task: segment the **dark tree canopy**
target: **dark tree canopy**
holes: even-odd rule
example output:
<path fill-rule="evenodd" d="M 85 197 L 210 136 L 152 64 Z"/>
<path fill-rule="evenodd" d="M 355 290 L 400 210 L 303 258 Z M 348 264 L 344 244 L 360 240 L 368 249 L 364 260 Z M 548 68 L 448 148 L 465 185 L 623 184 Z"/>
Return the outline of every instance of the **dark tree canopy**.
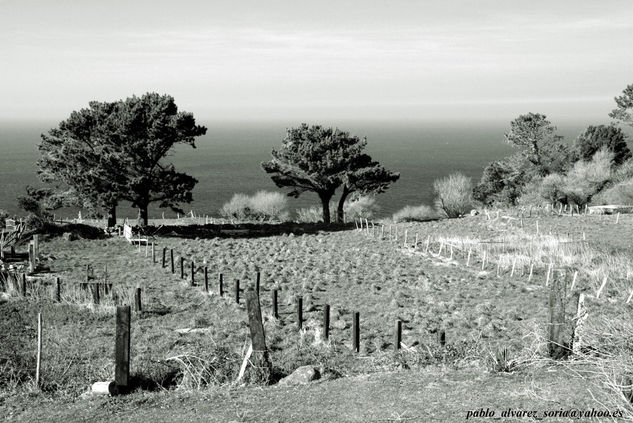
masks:
<path fill-rule="evenodd" d="M 521 194 L 521 189 L 531 177 L 528 171 L 528 161 L 525 155 L 521 153 L 517 153 L 504 159 L 492 162 L 487 165 L 484 170 L 480 181 L 475 187 L 473 191 L 473 198 L 478 201 L 487 206 L 498 205 L 514 205 Z"/>
<path fill-rule="evenodd" d="M 616 105 L 617 107 L 608 115 L 618 121 L 624 124 L 629 125 L 633 127 L 633 84 L 626 87 L 623 91 L 622 95 L 615 98 Z"/>
<path fill-rule="evenodd" d="M 376 194 L 385 192 L 391 184 L 397 181 L 400 177 L 399 173 L 390 171 L 385 168 L 366 154 L 360 154 L 350 161 L 348 168 L 342 175 L 343 189 L 337 208 L 337 223 L 343 223 L 344 219 L 344 204 L 349 195 L 355 192 L 363 194 Z"/>
<path fill-rule="evenodd" d="M 620 165 L 633 156 L 628 146 L 626 140 L 626 136 L 621 129 L 615 126 L 597 125 L 599 126 L 590 126 L 582 133 L 578 137 L 574 143 L 574 152 L 579 160 L 590 161 L 597 151 L 604 147 L 614 153 L 614 163 Z"/>
<path fill-rule="evenodd" d="M 518 147 L 525 147 L 528 159 L 542 176 L 551 172 L 550 167 L 554 161 L 554 166 L 558 166 L 555 159 L 566 149 L 562 141 L 562 137 L 555 134 L 556 127 L 552 125 L 545 115 L 537 113 L 527 113 L 529 114 L 521 115 L 511 122 L 511 126 L 510 131 L 504 135 L 507 142 Z"/>
<path fill-rule="evenodd" d="M 166 163 L 164 159 L 173 146 L 180 143 L 190 145 L 195 148 L 195 137 L 206 134 L 206 127 L 196 125 L 192 113 L 179 112 L 172 96 L 149 93 L 139 97 L 134 96 L 120 101 L 109 103 L 91 102 L 89 108 L 73 113 L 68 119 L 42 137 L 40 167 L 44 180 L 60 180 L 71 187 L 79 199 L 110 211 L 110 222 L 120 200 L 129 201 L 139 209 L 142 226 L 147 224 L 149 203 L 158 202 L 160 207 L 168 207 L 180 211 L 177 204 L 192 201 L 191 191 L 197 181 L 189 175 L 176 171 L 172 163 Z"/>
<path fill-rule="evenodd" d="M 263 170 L 270 174 L 272 179 L 278 187 L 291 187 L 289 195 L 297 197 L 304 191 L 314 191 L 320 198 L 323 209 L 323 221 L 330 224 L 330 202 L 337 188 L 342 185 L 347 185 L 348 194 L 355 191 L 370 192 L 383 192 L 391 182 L 396 181 L 398 176 L 387 171 L 362 152 L 366 145 L 366 141 L 341 130 L 314 125 L 310 126 L 304 123 L 300 127 L 289 129 L 280 149 L 273 149 L 271 161 L 261 163 Z"/>

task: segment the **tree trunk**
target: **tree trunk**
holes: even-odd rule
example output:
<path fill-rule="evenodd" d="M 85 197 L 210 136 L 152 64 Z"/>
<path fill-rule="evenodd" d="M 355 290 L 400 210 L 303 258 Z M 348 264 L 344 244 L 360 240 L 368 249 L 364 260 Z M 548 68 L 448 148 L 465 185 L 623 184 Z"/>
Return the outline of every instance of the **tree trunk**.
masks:
<path fill-rule="evenodd" d="M 143 227 L 148 225 L 148 205 L 146 204 L 144 205 L 139 205 L 139 226 Z"/>
<path fill-rule="evenodd" d="M 117 222 L 116 209 L 116 205 L 112 205 L 108 211 L 107 218 L 107 227 L 110 228 L 116 226 Z"/>
<path fill-rule="evenodd" d="M 330 206 L 330 201 L 333 195 L 333 193 L 325 192 L 327 193 L 319 193 L 319 196 L 321 200 L 322 204 L 322 211 L 323 221 L 326 225 L 331 223 L 329 204 Z"/>
<path fill-rule="evenodd" d="M 352 192 L 348 189 L 347 185 L 344 185 L 343 192 L 340 199 L 339 200 L 337 211 L 337 223 L 344 223 L 344 204 L 346 200 L 347 196 Z"/>

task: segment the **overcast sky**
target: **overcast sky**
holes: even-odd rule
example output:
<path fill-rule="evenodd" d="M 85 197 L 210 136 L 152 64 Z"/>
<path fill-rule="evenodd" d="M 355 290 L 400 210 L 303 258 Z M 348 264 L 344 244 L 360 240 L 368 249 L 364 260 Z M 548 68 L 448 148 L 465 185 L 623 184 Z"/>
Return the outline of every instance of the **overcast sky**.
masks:
<path fill-rule="evenodd" d="M 149 91 L 172 94 L 180 108 L 193 112 L 200 119 L 353 119 L 506 120 L 529 111 L 543 112 L 556 120 L 608 121 L 607 113 L 614 107 L 613 97 L 633 82 L 633 0 L 510 1 L 506 0 L 386 1 L 190 1 L 0 0 L 0 119 L 61 119 L 92 100 L 114 100 Z"/>

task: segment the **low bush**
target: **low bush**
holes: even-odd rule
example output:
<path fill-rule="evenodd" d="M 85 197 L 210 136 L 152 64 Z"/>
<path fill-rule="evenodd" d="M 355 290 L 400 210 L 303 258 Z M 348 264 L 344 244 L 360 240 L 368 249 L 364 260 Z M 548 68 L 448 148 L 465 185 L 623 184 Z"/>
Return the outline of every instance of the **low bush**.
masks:
<path fill-rule="evenodd" d="M 372 218 L 379 208 L 374 197 L 360 195 L 346 202 L 344 206 L 344 220 L 347 222 L 361 218 L 368 219 Z"/>
<path fill-rule="evenodd" d="M 244 194 L 235 194 L 229 202 L 224 204 L 220 211 L 222 216 L 232 220 L 245 221 L 284 221 L 288 220 L 289 215 L 287 211 L 287 197 L 280 193 L 274 192 L 259 191 L 251 197 Z"/>
<path fill-rule="evenodd" d="M 392 220 L 396 223 L 405 222 L 412 222 L 414 221 L 421 222 L 438 219 L 438 215 L 434 209 L 426 205 L 422 205 L 418 206 L 405 206 L 404 208 L 393 214 Z"/>
<path fill-rule="evenodd" d="M 471 210 L 472 206 L 472 196 L 473 188 L 471 179 L 458 172 L 434 182 L 434 191 L 436 195 L 436 209 L 447 217 L 452 218 L 463 216 Z"/>
<path fill-rule="evenodd" d="M 322 211 L 321 207 L 317 206 L 312 206 L 305 208 L 300 208 L 296 210 L 297 216 L 297 221 L 303 223 L 316 223 L 322 221 Z"/>

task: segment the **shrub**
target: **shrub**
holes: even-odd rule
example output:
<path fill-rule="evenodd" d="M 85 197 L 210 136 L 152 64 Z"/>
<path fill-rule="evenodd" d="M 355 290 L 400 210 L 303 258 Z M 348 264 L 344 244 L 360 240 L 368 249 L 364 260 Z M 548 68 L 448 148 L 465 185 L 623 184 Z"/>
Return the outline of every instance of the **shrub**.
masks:
<path fill-rule="evenodd" d="M 283 221 L 288 220 L 289 215 L 287 209 L 288 207 L 287 196 L 279 192 L 274 192 L 260 191 L 250 198 L 250 206 L 253 212 L 257 215 L 259 220 L 272 221 L 272 220 Z"/>
<path fill-rule="evenodd" d="M 565 192 L 567 196 L 567 200 L 581 206 L 589 202 L 594 195 L 603 189 L 610 180 L 612 175 L 612 166 L 614 158 L 614 153 L 605 149 L 600 149 L 593 157 L 590 162 L 582 161 L 577 162 L 567 175 L 565 179 Z"/>
<path fill-rule="evenodd" d="M 222 216 L 233 220 L 280 221 L 288 220 L 287 203 L 287 199 L 282 193 L 272 192 L 260 191 L 251 197 L 244 194 L 235 194 L 229 202 L 224 204 L 220 212 Z"/>
<path fill-rule="evenodd" d="M 245 220 L 251 216 L 250 204 L 249 197 L 244 194 L 234 194 L 230 201 L 224 204 L 221 210 L 221 215 L 225 217 L 230 219 L 241 220 Z"/>
<path fill-rule="evenodd" d="M 352 221 L 360 218 L 367 219 L 373 217 L 374 213 L 378 211 L 380 207 L 376 204 L 375 197 L 359 195 L 347 201 L 344 206 L 344 217 L 345 221 Z"/>
<path fill-rule="evenodd" d="M 540 181 L 540 186 L 538 190 L 539 195 L 550 203 L 557 203 L 562 201 L 566 201 L 566 180 L 564 176 L 558 173 L 554 173 L 547 176 Z"/>
<path fill-rule="evenodd" d="M 472 193 L 473 189 L 471 179 L 460 173 L 453 173 L 447 177 L 434 181 L 434 191 L 436 195 L 436 206 L 439 211 L 450 218 L 459 217 L 469 212 L 472 206 Z"/>
<path fill-rule="evenodd" d="M 406 206 L 402 209 L 393 215 L 392 219 L 395 223 L 417 221 L 421 222 L 426 221 L 437 219 L 438 217 L 437 213 L 430 207 L 426 205 L 422 205 L 418 206 Z"/>
<path fill-rule="evenodd" d="M 574 151 L 579 160 L 590 161 L 595 154 L 602 149 L 606 149 L 614 153 L 614 164 L 619 165 L 631 158 L 632 154 L 627 145 L 626 140 L 626 136 L 621 129 L 615 126 L 609 126 L 601 125 L 595 126 L 591 125 L 582 133 L 577 138 L 574 143 Z"/>
<path fill-rule="evenodd" d="M 315 206 L 310 207 L 297 209 L 297 221 L 304 223 L 316 223 L 322 221 L 322 211 L 321 207 Z"/>
<path fill-rule="evenodd" d="M 611 187 L 600 192 L 592 200 L 592 202 L 597 205 L 633 205 L 633 177 L 631 179 L 619 182 Z"/>

